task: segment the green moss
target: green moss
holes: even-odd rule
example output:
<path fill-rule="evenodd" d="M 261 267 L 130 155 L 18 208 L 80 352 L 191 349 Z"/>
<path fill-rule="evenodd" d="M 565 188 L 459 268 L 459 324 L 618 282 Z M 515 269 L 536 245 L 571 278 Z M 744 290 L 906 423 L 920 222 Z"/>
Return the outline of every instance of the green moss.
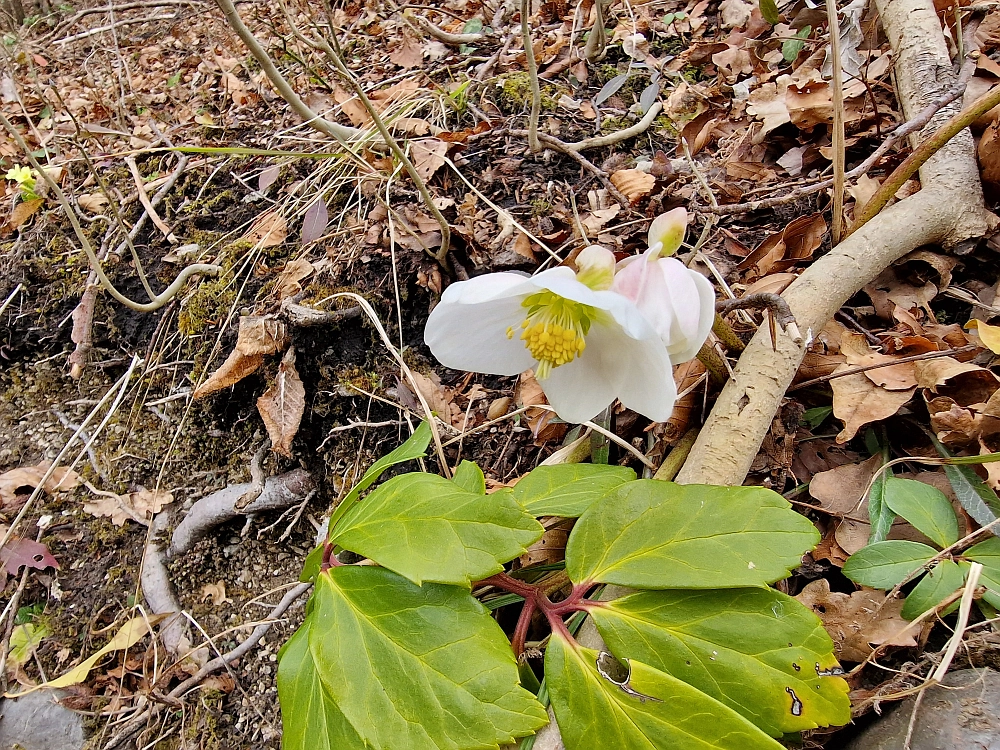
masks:
<path fill-rule="evenodd" d="M 377 372 L 371 371 L 358 367 L 352 367 L 338 372 L 337 377 L 341 385 L 349 389 L 354 388 L 358 390 L 370 393 L 377 392 L 381 387 L 381 377 Z"/>
<path fill-rule="evenodd" d="M 525 71 L 501 76 L 497 81 L 493 96 L 495 104 L 506 114 L 518 114 L 530 107 L 531 95 L 530 77 Z M 555 109 L 560 92 L 556 86 L 540 81 L 542 111 L 551 111 Z"/>
<path fill-rule="evenodd" d="M 549 216 L 553 214 L 555 210 L 555 208 L 551 202 L 541 198 L 537 198 L 531 201 L 532 213 L 532 217 L 536 218 L 544 216 Z"/>
<path fill-rule="evenodd" d="M 232 283 L 231 274 L 224 271 L 219 277 L 203 280 L 192 296 L 187 299 L 178 316 L 178 330 L 188 336 L 195 336 L 203 333 L 206 329 L 219 323 L 227 316 L 236 300 L 236 289 Z"/>

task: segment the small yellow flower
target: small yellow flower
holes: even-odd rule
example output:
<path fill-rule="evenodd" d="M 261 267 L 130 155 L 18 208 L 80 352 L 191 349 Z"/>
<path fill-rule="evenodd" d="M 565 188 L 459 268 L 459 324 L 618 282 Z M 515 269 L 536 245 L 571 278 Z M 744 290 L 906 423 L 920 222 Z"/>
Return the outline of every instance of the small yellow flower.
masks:
<path fill-rule="evenodd" d="M 17 166 L 8 170 L 6 174 L 6 179 L 14 181 L 21 185 L 29 184 L 33 188 L 35 181 L 32 169 L 26 166 Z"/>

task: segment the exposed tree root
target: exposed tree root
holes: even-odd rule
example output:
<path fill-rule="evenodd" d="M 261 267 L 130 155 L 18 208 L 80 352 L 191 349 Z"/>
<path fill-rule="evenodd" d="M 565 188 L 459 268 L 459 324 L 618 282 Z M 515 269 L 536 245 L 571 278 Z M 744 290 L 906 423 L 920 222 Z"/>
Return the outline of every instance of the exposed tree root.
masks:
<path fill-rule="evenodd" d="M 231 485 L 198 500 L 175 529 L 166 548 L 161 537 L 170 527 L 173 520 L 169 511 L 159 513 L 152 521 L 150 535 L 144 553 L 140 581 L 145 602 L 153 613 L 178 613 L 162 624 L 159 633 L 164 647 L 173 657 L 183 657 L 190 649 L 192 644 L 188 621 L 180 614 L 181 608 L 170 580 L 166 562 L 186 553 L 216 527 L 241 515 L 288 508 L 301 502 L 315 487 L 315 482 L 309 473 L 300 468 L 284 474 L 268 478 L 258 496 L 241 511 L 236 507 L 240 499 L 252 489 L 253 483 Z"/>

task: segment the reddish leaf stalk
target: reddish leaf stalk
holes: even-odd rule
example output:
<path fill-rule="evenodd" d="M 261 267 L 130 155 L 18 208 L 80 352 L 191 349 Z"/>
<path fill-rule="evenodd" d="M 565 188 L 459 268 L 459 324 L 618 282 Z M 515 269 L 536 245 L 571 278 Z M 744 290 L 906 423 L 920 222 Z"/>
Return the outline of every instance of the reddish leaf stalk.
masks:
<path fill-rule="evenodd" d="M 527 583 L 502 572 L 481 581 L 478 585 L 492 585 L 523 597 L 525 601 L 512 637 L 512 648 L 516 656 L 520 657 L 523 653 L 528 630 L 535 610 L 542 611 L 554 633 L 558 633 L 571 642 L 575 642 L 563 621 L 564 617 L 578 611 L 587 610 L 595 606 L 601 606 L 600 602 L 586 601 L 585 593 L 592 587 L 593 583 L 575 584 L 566 600 L 554 603 L 548 598 L 543 587 Z"/>

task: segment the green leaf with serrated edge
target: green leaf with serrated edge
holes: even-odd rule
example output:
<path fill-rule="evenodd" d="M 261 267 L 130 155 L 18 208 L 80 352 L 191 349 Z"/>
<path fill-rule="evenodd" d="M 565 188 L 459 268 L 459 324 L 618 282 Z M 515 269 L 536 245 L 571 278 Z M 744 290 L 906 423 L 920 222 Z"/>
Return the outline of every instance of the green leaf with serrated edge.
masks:
<path fill-rule="evenodd" d="M 799 601 L 769 588 L 714 591 L 647 591 L 627 596 L 589 611 L 602 637 L 612 653 L 634 659 L 682 680 L 733 709 L 773 736 L 825 726 L 846 724 L 851 720 L 847 685 L 833 652 L 833 642 L 817 616 Z M 789 689 L 801 701 L 801 711 L 794 715 L 789 709 Z"/>
<path fill-rule="evenodd" d="M 466 586 L 501 571 L 504 563 L 524 553 L 529 545 L 541 537 L 544 530 L 540 524 L 505 492 L 484 495 L 474 494 L 439 476 L 425 473 L 410 473 L 393 478 L 381 485 L 347 513 L 338 525 L 332 540 L 344 548 L 365 556 L 419 584 L 428 581 Z"/>
<path fill-rule="evenodd" d="M 759 6 L 762 16 L 769 24 L 773 26 L 780 22 L 780 18 L 777 6 L 775 0 L 759 0 Z"/>
<path fill-rule="evenodd" d="M 889 477 L 886 481 L 884 493 L 885 504 L 894 512 L 905 519 L 918 530 L 941 547 L 946 547 L 958 540 L 958 524 L 954 509 L 945 495 L 935 487 L 916 480 Z"/>
<path fill-rule="evenodd" d="M 936 606 L 947 597 L 959 589 L 964 585 L 968 564 L 963 567 L 953 561 L 945 559 L 936 564 L 917 584 L 906 597 L 901 613 L 902 617 L 908 620 L 912 620 L 924 612 Z M 951 611 L 959 605 L 957 601 L 951 606 Z M 949 609 L 941 614 L 948 614 Z"/>
<path fill-rule="evenodd" d="M 819 542 L 819 532 L 805 517 L 791 510 L 789 502 L 776 493 L 760 487 L 728 487 L 704 485 L 682 485 L 656 480 L 637 480 L 623 485 L 604 496 L 581 517 L 571 533 L 566 552 L 567 571 L 574 583 L 592 581 L 644 588 L 734 588 L 765 585 L 787 576 L 801 561 L 801 555 Z"/>
<path fill-rule="evenodd" d="M 880 472 L 872 485 L 868 500 L 870 527 L 870 534 L 868 543 L 872 544 L 886 540 L 896 516 L 885 502 L 885 490 L 887 481 L 892 475 L 890 469 Z M 886 455 L 882 461 L 889 460 Z"/>
<path fill-rule="evenodd" d="M 885 590 L 891 589 L 919 569 L 937 554 L 935 549 L 921 543 L 902 540 L 889 540 L 867 546 L 850 556 L 843 568 L 843 573 L 854 582 L 863 585 Z"/>
<path fill-rule="evenodd" d="M 597 748 L 628 750 L 780 750 L 783 747 L 739 714 L 688 684 L 635 660 L 630 661 L 631 673 L 627 686 L 633 693 L 627 692 L 600 673 L 596 667 L 598 652 L 571 644 L 556 632 L 550 640 L 545 655 L 546 683 L 566 750 L 593 750 Z"/>
<path fill-rule="evenodd" d="M 536 517 L 543 516 L 579 517 L 596 501 L 622 484 L 635 480 L 636 474 L 631 468 L 591 464 L 565 464 L 538 467 L 520 479 L 513 489 L 514 498 Z"/>
<path fill-rule="evenodd" d="M 374 483 L 387 469 L 395 465 L 423 457 L 430 442 L 431 432 L 428 422 L 422 422 L 410 437 L 405 442 L 385 456 L 374 462 L 364 474 L 360 480 L 340 503 L 331 515 L 328 527 L 332 533 L 339 521 L 358 499 L 361 493 Z"/>
<path fill-rule="evenodd" d="M 280 650 L 278 656 L 277 686 L 282 718 L 282 750 L 347 750 L 366 747 L 363 741 L 353 729 L 320 680 L 316 665 L 308 646 L 308 639 L 313 617 L 307 617 L 303 624 Z"/>
<path fill-rule="evenodd" d="M 452 480 L 456 485 L 469 492 L 480 495 L 486 494 L 486 486 L 484 474 L 478 465 L 471 461 L 463 460 L 459 465 L 455 471 Z"/>
<path fill-rule="evenodd" d="M 307 555 L 303 564 L 303 568 L 299 580 L 304 583 L 313 581 L 315 577 L 319 574 L 322 564 L 324 544 L 321 544 L 316 547 Z"/>
<path fill-rule="evenodd" d="M 378 750 L 460 750 L 466 748 L 493 748 L 535 731 L 547 722 L 547 713 L 533 695 L 519 686 L 517 666 L 507 638 L 485 608 L 462 589 L 429 583 L 419 587 L 386 569 L 367 566 L 340 566 L 321 574 L 316 582 L 313 626 L 309 635 L 309 647 L 326 691 L 368 747 Z"/>

